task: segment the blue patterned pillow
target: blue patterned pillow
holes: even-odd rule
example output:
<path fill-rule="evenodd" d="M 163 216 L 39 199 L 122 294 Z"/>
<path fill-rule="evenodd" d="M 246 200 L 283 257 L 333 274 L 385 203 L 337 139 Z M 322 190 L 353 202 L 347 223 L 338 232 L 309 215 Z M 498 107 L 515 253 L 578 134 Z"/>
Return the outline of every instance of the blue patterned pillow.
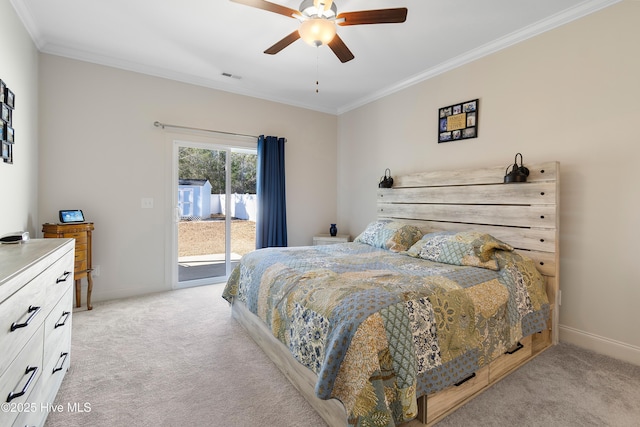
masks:
<path fill-rule="evenodd" d="M 366 229 L 353 241 L 367 244 L 374 247 L 385 249 L 395 252 L 399 252 L 406 251 L 417 241 L 422 237 L 423 233 L 418 227 L 389 220 L 380 220 L 370 223 Z"/>
<path fill-rule="evenodd" d="M 464 266 L 472 266 L 495 270 L 500 270 L 494 253 L 498 250 L 513 251 L 512 247 L 488 234 L 476 232 L 458 232 L 446 231 L 426 234 L 407 251 L 408 255 L 415 257 L 448 264 Z"/>

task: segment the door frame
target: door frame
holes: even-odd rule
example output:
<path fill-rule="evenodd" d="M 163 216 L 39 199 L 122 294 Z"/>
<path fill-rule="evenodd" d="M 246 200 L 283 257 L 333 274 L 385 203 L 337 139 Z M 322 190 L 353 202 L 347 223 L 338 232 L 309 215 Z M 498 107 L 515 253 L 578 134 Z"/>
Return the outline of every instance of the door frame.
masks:
<path fill-rule="evenodd" d="M 178 203 L 178 149 L 182 146 L 205 149 L 226 151 L 230 153 L 234 151 L 257 151 L 257 139 L 240 136 L 226 135 L 224 137 L 207 135 L 202 135 L 202 132 L 186 132 L 188 136 L 180 134 L 168 135 L 169 144 L 168 155 L 168 166 L 171 172 L 167 174 L 170 180 L 167 184 L 167 217 L 169 221 L 167 247 L 165 251 L 166 257 L 166 276 L 172 289 L 178 289 L 226 282 L 230 273 L 230 251 L 231 223 L 230 218 L 225 218 L 225 255 L 226 275 L 224 276 L 179 282 L 178 271 L 178 224 L 179 220 Z M 225 197 L 225 206 L 226 212 L 230 212 L 231 197 Z M 227 175 L 225 192 L 229 194 L 231 186 L 230 176 Z M 226 163 L 227 173 L 230 175 L 230 169 L 231 156 L 227 154 Z"/>

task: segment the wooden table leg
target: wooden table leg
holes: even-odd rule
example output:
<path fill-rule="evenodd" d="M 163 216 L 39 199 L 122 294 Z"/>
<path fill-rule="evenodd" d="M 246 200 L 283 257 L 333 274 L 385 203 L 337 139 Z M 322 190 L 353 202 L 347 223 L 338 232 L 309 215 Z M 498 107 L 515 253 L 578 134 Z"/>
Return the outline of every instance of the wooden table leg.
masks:
<path fill-rule="evenodd" d="M 90 270 L 87 275 L 88 284 L 87 297 L 87 308 L 88 310 L 92 310 L 91 298 L 92 292 L 93 283 L 91 274 Z"/>
<path fill-rule="evenodd" d="M 81 307 L 81 281 L 80 279 L 76 279 L 75 282 L 75 291 L 76 303 L 76 307 Z"/>

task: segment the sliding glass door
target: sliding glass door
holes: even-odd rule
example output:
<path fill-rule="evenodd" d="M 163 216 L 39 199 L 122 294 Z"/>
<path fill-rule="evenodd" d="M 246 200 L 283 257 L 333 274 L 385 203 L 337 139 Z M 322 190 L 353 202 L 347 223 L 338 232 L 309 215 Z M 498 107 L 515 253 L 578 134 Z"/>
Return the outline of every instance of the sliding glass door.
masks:
<path fill-rule="evenodd" d="M 173 287 L 180 288 L 226 281 L 232 269 L 244 254 L 255 249 L 255 188 L 256 150 L 225 145 L 182 142 L 175 142 L 174 150 L 175 178 L 174 186 L 175 208 L 175 227 L 177 283 Z"/>

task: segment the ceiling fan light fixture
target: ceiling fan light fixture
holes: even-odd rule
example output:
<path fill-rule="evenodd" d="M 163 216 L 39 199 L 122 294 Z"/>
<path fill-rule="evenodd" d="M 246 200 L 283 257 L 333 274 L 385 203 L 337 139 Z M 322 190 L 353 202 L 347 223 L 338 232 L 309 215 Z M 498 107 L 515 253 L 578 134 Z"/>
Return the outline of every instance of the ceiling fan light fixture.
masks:
<path fill-rule="evenodd" d="M 310 45 L 315 46 L 326 45 L 332 41 L 336 34 L 336 26 L 334 22 L 323 18 L 313 18 L 303 21 L 301 24 L 298 31 L 301 38 Z"/>

